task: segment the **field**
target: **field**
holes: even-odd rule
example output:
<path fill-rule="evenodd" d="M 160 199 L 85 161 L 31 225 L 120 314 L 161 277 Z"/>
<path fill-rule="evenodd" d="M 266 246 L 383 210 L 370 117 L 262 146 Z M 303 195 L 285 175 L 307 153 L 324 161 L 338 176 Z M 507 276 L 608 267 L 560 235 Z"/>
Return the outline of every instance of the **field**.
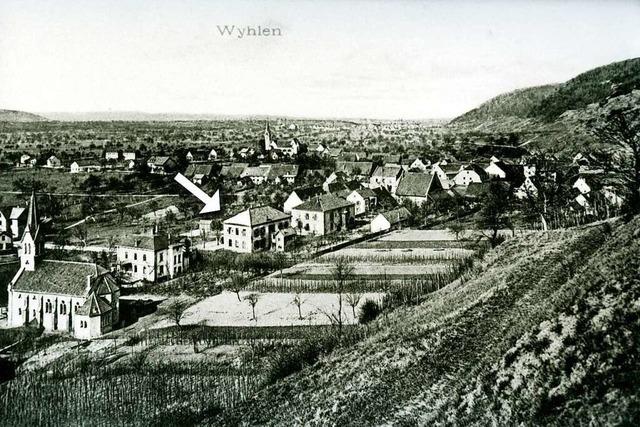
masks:
<path fill-rule="evenodd" d="M 337 311 L 338 303 L 338 296 L 334 294 L 318 293 L 300 294 L 301 303 L 300 310 L 302 315 L 301 319 L 297 305 L 293 303 L 293 295 L 289 293 L 266 293 L 258 294 L 259 299 L 255 307 L 257 321 L 253 319 L 251 306 L 244 298 L 250 293 L 240 292 L 240 301 L 235 293 L 225 291 L 220 294 L 205 299 L 188 308 L 182 323 L 186 325 L 226 326 L 243 327 L 316 325 L 331 324 L 329 315 Z M 346 324 L 353 324 L 357 322 L 352 309 L 343 301 L 343 316 Z M 382 298 L 382 294 L 366 293 L 361 296 L 360 303 L 355 307 L 356 313 L 364 301 L 368 299 L 378 301 Z M 151 328 L 160 328 L 170 326 L 171 322 L 165 318 Z"/>
<path fill-rule="evenodd" d="M 377 292 L 386 293 L 398 290 L 412 288 L 418 293 L 427 293 L 439 288 L 454 279 L 461 273 L 461 269 L 482 245 L 473 240 L 457 241 L 453 235 L 445 230 L 398 230 L 372 240 L 359 243 L 302 263 L 272 274 L 253 283 L 250 289 L 267 292 L 338 292 L 337 285 L 333 271 L 337 260 L 341 259 L 350 265 L 350 273 L 343 283 L 345 292 Z"/>

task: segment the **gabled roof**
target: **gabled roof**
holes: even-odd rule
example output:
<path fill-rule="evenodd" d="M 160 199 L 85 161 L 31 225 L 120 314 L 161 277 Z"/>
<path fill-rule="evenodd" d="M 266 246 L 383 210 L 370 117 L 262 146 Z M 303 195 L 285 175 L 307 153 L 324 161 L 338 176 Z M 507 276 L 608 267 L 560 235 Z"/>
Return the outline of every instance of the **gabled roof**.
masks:
<path fill-rule="evenodd" d="M 433 187 L 440 188 L 439 180 L 434 179 L 435 174 L 431 173 L 406 173 L 401 179 L 396 190 L 396 196 L 419 197 L 426 197 Z"/>
<path fill-rule="evenodd" d="M 247 209 L 223 221 L 226 224 L 232 224 L 250 226 L 255 226 L 265 224 L 290 218 L 291 216 L 270 206 L 261 206 Z"/>
<path fill-rule="evenodd" d="M 237 178 L 241 176 L 244 170 L 248 167 L 248 163 L 233 163 L 231 164 L 222 166 L 220 173 L 221 176 L 226 177 L 230 177 Z"/>
<path fill-rule="evenodd" d="M 402 167 L 398 165 L 387 165 L 385 166 L 381 166 L 377 167 L 372 175 L 374 177 L 385 177 L 389 178 L 393 177 L 394 178 L 398 176 L 402 171 Z"/>
<path fill-rule="evenodd" d="M 270 167 L 266 165 L 259 165 L 261 166 L 250 167 L 246 167 L 242 172 L 240 176 L 241 178 L 248 177 L 267 177 L 269 172 Z"/>
<path fill-rule="evenodd" d="M 488 173 L 480 166 L 474 163 L 473 163 L 466 165 L 462 166 L 462 167 L 458 173 L 459 173 L 465 170 L 476 172 L 480 177 L 483 181 L 484 180 L 488 178 Z"/>
<path fill-rule="evenodd" d="M 87 277 L 96 277 L 103 274 L 108 274 L 105 269 L 94 263 L 86 263 L 66 261 L 46 260 L 36 263 L 35 271 L 23 271 L 12 286 L 14 291 L 34 292 L 55 294 L 77 296 L 85 296 L 90 291 L 87 287 Z"/>
<path fill-rule="evenodd" d="M 290 176 L 297 177 L 299 170 L 299 165 L 295 164 L 285 164 L 280 163 L 280 164 L 271 164 L 267 174 L 268 178 L 274 178 L 286 176 Z"/>
<path fill-rule="evenodd" d="M 152 250 L 155 252 L 166 249 L 172 244 L 181 243 L 181 240 L 165 234 L 135 234 L 126 236 L 123 241 L 120 242 L 118 246 L 124 247 L 137 248 L 147 250 Z"/>
<path fill-rule="evenodd" d="M 302 200 L 306 200 L 316 195 L 325 193 L 324 192 L 324 190 L 322 186 L 315 186 L 311 187 L 307 187 L 299 188 L 293 190 L 292 193 L 295 193 Z"/>
<path fill-rule="evenodd" d="M 342 172 L 348 175 L 363 175 L 370 176 L 373 168 L 373 162 L 349 161 L 337 161 L 336 164 L 336 172 Z"/>
<path fill-rule="evenodd" d="M 296 233 L 295 229 L 294 229 L 290 227 L 279 230 L 278 230 L 276 234 L 282 234 L 285 238 L 288 237 L 295 236 L 296 234 Z"/>
<path fill-rule="evenodd" d="M 212 176 L 214 171 L 214 164 L 189 164 L 186 170 L 184 175 L 189 178 L 190 178 L 196 175 Z"/>
<path fill-rule="evenodd" d="M 25 208 L 21 207 L 13 207 L 10 214 L 10 220 L 19 219 L 26 210 Z"/>
<path fill-rule="evenodd" d="M 149 157 L 148 163 L 153 164 L 158 166 L 162 166 L 166 164 L 167 162 L 172 161 L 174 161 L 168 156 L 154 156 L 150 158 Z"/>
<path fill-rule="evenodd" d="M 79 315 L 92 317 L 101 315 L 112 310 L 111 305 L 101 297 L 96 295 L 95 293 L 92 293 L 82 306 L 79 307 L 76 314 Z"/>
<path fill-rule="evenodd" d="M 325 195 L 313 197 L 305 202 L 292 209 L 294 210 L 315 211 L 324 212 L 347 207 L 353 205 L 352 203 L 342 198 L 332 194 L 325 194 Z"/>
<path fill-rule="evenodd" d="M 395 224 L 406 220 L 410 218 L 411 214 L 406 207 L 402 207 L 384 212 L 379 214 L 387 220 L 391 224 Z"/>

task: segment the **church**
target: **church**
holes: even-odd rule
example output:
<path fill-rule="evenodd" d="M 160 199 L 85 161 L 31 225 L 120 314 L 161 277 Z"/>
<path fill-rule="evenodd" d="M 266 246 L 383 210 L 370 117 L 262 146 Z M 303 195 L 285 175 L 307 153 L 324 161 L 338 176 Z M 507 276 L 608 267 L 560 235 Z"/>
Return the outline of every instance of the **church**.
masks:
<path fill-rule="evenodd" d="M 120 291 L 115 279 L 107 270 L 93 263 L 51 260 L 42 259 L 44 249 L 43 234 L 39 220 L 35 194 L 32 194 L 29 203 L 27 221 L 19 245 L 20 268 L 8 286 L 8 326 L 18 327 L 28 324 L 36 324 L 41 326 L 47 331 L 60 331 L 81 339 L 93 339 L 110 331 L 119 321 L 119 301 Z"/>

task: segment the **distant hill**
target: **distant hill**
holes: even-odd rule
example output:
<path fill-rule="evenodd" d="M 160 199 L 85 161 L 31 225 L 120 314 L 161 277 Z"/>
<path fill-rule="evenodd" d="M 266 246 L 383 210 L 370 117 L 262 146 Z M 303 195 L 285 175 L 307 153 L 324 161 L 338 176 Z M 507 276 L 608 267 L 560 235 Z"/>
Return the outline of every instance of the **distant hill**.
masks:
<path fill-rule="evenodd" d="M 247 401 L 206 421 L 214 425 L 450 425 L 476 426 L 497 425 L 586 425 L 595 421 L 603 425 L 637 425 L 640 421 L 639 314 L 640 283 L 637 278 L 640 256 L 639 217 L 630 223 L 611 227 L 607 224 L 547 232 L 530 232 L 506 242 L 487 254 L 473 278 L 462 283 L 457 281 L 428 296 L 423 304 L 414 307 L 400 308 L 379 320 L 377 331 L 357 344 L 320 358 L 318 362 L 262 390 Z"/>
<path fill-rule="evenodd" d="M 563 83 L 521 89 L 495 97 L 451 121 L 448 126 L 458 131 L 485 134 L 515 133 L 521 136 L 520 143 L 527 143 L 529 148 L 541 148 L 549 151 L 570 153 L 586 149 L 598 143 L 585 133 L 581 125 L 581 120 L 596 113 L 599 105 L 603 104 L 612 98 L 632 96 L 631 92 L 640 90 L 640 58 L 634 58 L 589 70 Z"/>
<path fill-rule="evenodd" d="M 476 108 L 452 120 L 451 124 L 459 125 L 472 124 L 482 121 L 494 121 L 506 118 L 530 119 L 550 122 L 558 118 L 566 111 L 585 108 L 590 104 L 603 102 L 609 97 L 627 94 L 636 89 L 640 89 L 640 58 L 636 58 L 610 64 L 587 71 L 564 83 L 521 89 L 495 97 Z"/>
<path fill-rule="evenodd" d="M 13 110 L 0 109 L 0 122 L 26 122 L 47 121 L 48 119 L 42 116 L 31 113 L 21 111 Z"/>

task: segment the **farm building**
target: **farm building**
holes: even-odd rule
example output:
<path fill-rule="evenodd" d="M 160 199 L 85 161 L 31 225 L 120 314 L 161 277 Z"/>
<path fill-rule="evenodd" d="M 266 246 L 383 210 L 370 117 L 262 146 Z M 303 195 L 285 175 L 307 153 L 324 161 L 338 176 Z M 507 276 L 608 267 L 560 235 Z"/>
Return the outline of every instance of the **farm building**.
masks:
<path fill-rule="evenodd" d="M 434 192 L 441 191 L 442 187 L 439 180 L 436 177 L 434 173 L 406 173 L 401 179 L 396 192 L 396 197 L 401 201 L 409 200 L 419 205 L 420 205 L 428 201 Z"/>
<path fill-rule="evenodd" d="M 296 232 L 293 228 L 289 227 L 284 229 L 278 230 L 275 235 L 275 250 L 278 252 L 283 252 L 287 251 L 289 247 L 296 237 Z"/>
<path fill-rule="evenodd" d="M 225 249 L 237 252 L 248 253 L 272 249 L 275 232 L 290 227 L 290 215 L 269 206 L 263 206 L 261 207 L 249 208 L 223 221 L 223 236 Z"/>
<path fill-rule="evenodd" d="M 458 173 L 454 176 L 453 181 L 455 185 L 462 186 L 466 186 L 472 183 L 481 183 L 487 181 L 489 176 L 487 172 L 483 168 L 478 165 L 474 164 L 470 164 L 462 166 Z"/>
<path fill-rule="evenodd" d="M 409 220 L 411 215 L 407 208 L 401 207 L 396 209 L 389 211 L 381 213 L 374 218 L 371 222 L 371 232 L 378 232 L 388 230 L 400 226 Z"/>
<path fill-rule="evenodd" d="M 90 172 L 99 171 L 102 169 L 101 165 L 97 161 L 91 160 L 79 160 L 73 162 L 70 166 L 70 173 L 86 173 Z"/>
<path fill-rule="evenodd" d="M 61 161 L 54 155 L 53 155 L 49 157 L 46 162 L 46 167 L 49 168 L 57 168 L 61 167 Z"/>
<path fill-rule="evenodd" d="M 372 189 L 364 188 L 365 189 L 347 190 L 340 191 L 337 195 L 354 204 L 355 208 L 355 215 L 359 216 L 369 212 L 377 206 L 377 194 Z"/>
<path fill-rule="evenodd" d="M 381 187 L 387 189 L 391 194 L 395 194 L 399 182 L 404 172 L 401 166 L 397 165 L 390 166 L 380 166 L 375 170 L 370 179 L 370 187 L 373 188 Z"/>
<path fill-rule="evenodd" d="M 165 156 L 153 156 L 147 160 L 147 165 L 149 168 L 150 173 L 154 174 L 165 175 L 169 174 L 174 171 L 176 166 L 176 162 L 172 158 Z"/>
<path fill-rule="evenodd" d="M 184 176 L 192 180 L 195 184 L 201 185 L 207 181 L 215 176 L 215 165 L 211 164 L 203 163 L 198 164 L 189 164 L 185 171 Z"/>
<path fill-rule="evenodd" d="M 288 197 L 284 203 L 283 210 L 286 213 L 290 213 L 292 209 L 301 204 L 305 201 L 317 195 L 325 193 L 322 186 L 316 186 L 314 187 L 308 187 L 295 189 L 290 193 Z"/>

